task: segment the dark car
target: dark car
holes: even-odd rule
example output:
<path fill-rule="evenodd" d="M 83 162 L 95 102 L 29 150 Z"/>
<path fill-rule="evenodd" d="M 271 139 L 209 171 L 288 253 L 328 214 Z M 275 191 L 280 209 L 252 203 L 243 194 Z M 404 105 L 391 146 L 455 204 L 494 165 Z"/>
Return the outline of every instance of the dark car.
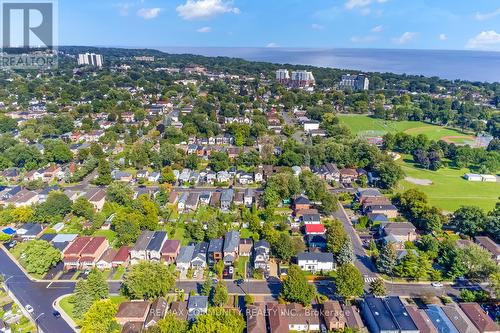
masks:
<path fill-rule="evenodd" d="M 55 318 L 60 318 L 61 316 L 60 312 L 56 310 L 55 309 L 52 313 Z"/>

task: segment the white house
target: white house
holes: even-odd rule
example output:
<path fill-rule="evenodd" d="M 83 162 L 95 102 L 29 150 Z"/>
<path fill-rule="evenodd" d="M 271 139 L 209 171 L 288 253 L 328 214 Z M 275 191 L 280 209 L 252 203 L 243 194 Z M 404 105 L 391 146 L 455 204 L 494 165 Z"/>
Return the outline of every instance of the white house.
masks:
<path fill-rule="evenodd" d="M 303 128 L 304 132 L 308 133 L 309 132 L 314 130 L 318 130 L 320 125 L 318 121 L 310 120 L 309 121 L 305 121 L 303 124 Z"/>
<path fill-rule="evenodd" d="M 496 182 L 497 180 L 496 176 L 492 175 L 481 174 L 482 180 L 484 182 Z"/>
<path fill-rule="evenodd" d="M 335 269 L 335 265 L 334 258 L 332 253 L 314 253 L 304 252 L 299 254 L 298 254 L 297 258 L 299 267 L 304 271 L 308 271 L 312 273 L 321 272 L 326 272 L 331 271 Z"/>
<path fill-rule="evenodd" d="M 464 175 L 464 178 L 469 181 L 474 181 L 478 182 L 483 181 L 482 176 L 478 174 L 473 174 L 469 173 Z"/>

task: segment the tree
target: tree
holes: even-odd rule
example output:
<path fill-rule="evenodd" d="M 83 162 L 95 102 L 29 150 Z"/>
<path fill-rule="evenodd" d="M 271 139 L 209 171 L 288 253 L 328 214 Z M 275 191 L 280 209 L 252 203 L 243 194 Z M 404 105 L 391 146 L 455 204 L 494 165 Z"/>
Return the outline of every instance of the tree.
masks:
<path fill-rule="evenodd" d="M 340 250 L 337 254 L 336 257 L 337 262 L 341 265 L 342 265 L 354 262 L 355 256 L 353 249 L 352 243 L 350 240 L 346 240 L 348 241 L 345 241 Z"/>
<path fill-rule="evenodd" d="M 214 308 L 209 308 L 207 314 L 199 315 L 190 330 L 190 333 L 242 333 L 246 326 L 245 322 L 241 314 L 234 311 L 226 311 L 225 309 L 216 307 Z"/>
<path fill-rule="evenodd" d="M 72 160 L 73 155 L 67 144 L 59 139 L 54 140 L 46 140 L 43 142 L 44 148 L 44 154 L 47 161 L 62 164 L 66 163 Z"/>
<path fill-rule="evenodd" d="M 209 296 L 211 292 L 213 283 L 211 279 L 206 279 L 201 287 L 201 295 L 205 296 Z"/>
<path fill-rule="evenodd" d="M 108 285 L 103 273 L 96 269 L 93 269 L 88 275 L 87 279 L 79 279 L 75 287 L 75 292 L 73 298 L 74 307 L 73 310 L 73 315 L 77 318 L 82 318 L 83 316 L 94 302 L 108 297 L 109 293 Z"/>
<path fill-rule="evenodd" d="M 326 221 L 325 223 L 327 227 L 326 237 L 327 241 L 327 250 L 335 255 L 338 254 L 345 242 L 349 241 L 349 238 L 343 226 L 341 221 L 334 219 L 336 220 Z"/>
<path fill-rule="evenodd" d="M 217 261 L 214 267 L 218 277 L 221 278 L 222 278 L 223 273 L 225 266 L 224 267 L 224 262 L 222 260 L 218 260 L 220 261 Z"/>
<path fill-rule="evenodd" d="M 499 271 L 499 269 L 495 262 L 491 257 L 491 254 L 486 250 L 480 246 L 476 244 L 471 244 L 461 250 L 461 257 L 463 264 L 468 270 L 466 275 L 471 279 L 477 281 L 485 281 L 490 276 L 495 273 Z"/>
<path fill-rule="evenodd" d="M 364 280 L 362 275 L 358 269 L 352 264 L 346 264 L 341 266 L 337 271 L 337 275 L 335 279 L 337 290 L 337 294 L 347 299 L 354 297 L 358 297 L 362 295 L 364 291 Z"/>
<path fill-rule="evenodd" d="M 281 295 L 286 301 L 299 303 L 303 305 L 310 304 L 312 300 L 316 293 L 316 289 L 314 285 L 309 284 L 306 278 L 300 268 L 296 265 L 291 265 L 289 268 L 288 273 L 283 283 L 282 293 Z"/>
<path fill-rule="evenodd" d="M 169 270 L 167 266 L 161 263 L 147 262 L 141 262 L 132 267 L 124 279 L 122 286 L 123 293 L 131 299 L 155 299 L 168 294 L 169 290 L 173 288 L 175 284 L 175 278 Z"/>
<path fill-rule="evenodd" d="M 370 293 L 371 293 L 376 296 L 381 297 L 385 296 L 387 293 L 384 281 L 380 278 L 378 278 L 376 279 L 370 283 Z"/>
<path fill-rule="evenodd" d="M 188 330 L 188 322 L 178 319 L 174 313 L 168 313 L 164 318 L 158 321 L 157 325 L 149 328 L 144 333 L 186 333 Z"/>
<path fill-rule="evenodd" d="M 393 272 L 396 262 L 397 255 L 394 247 L 390 242 L 381 248 L 376 263 L 377 268 L 379 272 L 391 275 Z"/>
<path fill-rule="evenodd" d="M 67 195 L 62 192 L 58 191 L 51 191 L 48 196 L 45 202 L 41 204 L 36 208 L 35 213 L 35 220 L 43 222 L 50 222 L 61 221 L 65 215 L 71 211 L 72 206 L 72 202 Z"/>
<path fill-rule="evenodd" d="M 229 169 L 229 158 L 227 153 L 223 152 L 215 152 L 210 155 L 209 163 L 209 167 L 215 172 L 217 172 Z"/>
<path fill-rule="evenodd" d="M 495 295 L 496 299 L 500 297 L 500 272 L 496 272 L 492 274 L 491 274 L 489 279 L 490 283 L 490 288 Z"/>
<path fill-rule="evenodd" d="M 24 259 L 21 259 L 24 261 L 26 270 L 30 273 L 34 273 L 40 275 L 46 274 L 49 268 L 57 264 L 61 259 L 61 255 L 60 251 L 51 246 L 50 244 L 45 241 L 41 240 L 35 240 L 28 243 L 24 252 Z"/>
<path fill-rule="evenodd" d="M 93 219 L 94 215 L 94 207 L 85 196 L 79 196 L 75 201 L 72 206 L 72 211 L 76 216 L 83 217 L 90 220 Z"/>
<path fill-rule="evenodd" d="M 219 281 L 218 281 L 214 289 L 214 291 L 212 299 L 212 303 L 214 306 L 218 306 L 220 307 L 226 305 L 226 304 L 228 300 L 228 292 L 226 287 L 223 281 L 221 280 Z"/>
<path fill-rule="evenodd" d="M 280 234 L 277 241 L 273 243 L 273 251 L 276 255 L 279 258 L 285 261 L 289 261 L 292 256 L 296 254 L 294 247 L 294 245 L 291 238 L 288 234 L 282 233 L 280 233 Z"/>
<path fill-rule="evenodd" d="M 130 187 L 119 182 L 113 182 L 107 187 L 106 192 L 106 200 L 109 202 L 114 202 L 124 206 L 129 206 L 132 202 L 133 191 Z"/>
<path fill-rule="evenodd" d="M 96 301 L 85 314 L 80 322 L 81 329 L 81 333 L 114 333 L 119 331 L 120 327 L 116 321 L 115 316 L 117 312 L 117 306 L 110 299 Z"/>
<path fill-rule="evenodd" d="M 461 233 L 470 237 L 473 237 L 479 233 L 483 230 L 485 225 L 486 217 L 485 213 L 478 207 L 474 206 L 463 206 L 454 212 L 453 216 L 450 221 L 451 224 L 456 227 L 457 231 Z"/>
<path fill-rule="evenodd" d="M 106 159 L 102 158 L 99 161 L 97 170 L 98 174 L 98 177 L 93 181 L 97 185 L 109 185 L 112 181 L 111 171 L 111 167 L 109 163 Z"/>

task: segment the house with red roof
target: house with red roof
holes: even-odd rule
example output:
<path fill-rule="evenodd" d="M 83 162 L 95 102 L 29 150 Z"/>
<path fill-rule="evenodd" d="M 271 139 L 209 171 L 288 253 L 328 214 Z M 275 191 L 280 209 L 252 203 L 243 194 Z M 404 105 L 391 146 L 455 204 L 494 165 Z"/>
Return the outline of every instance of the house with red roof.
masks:
<path fill-rule="evenodd" d="M 326 231 L 326 230 L 324 225 L 320 223 L 321 224 L 306 224 L 305 227 L 305 233 L 308 235 L 324 235 Z"/>

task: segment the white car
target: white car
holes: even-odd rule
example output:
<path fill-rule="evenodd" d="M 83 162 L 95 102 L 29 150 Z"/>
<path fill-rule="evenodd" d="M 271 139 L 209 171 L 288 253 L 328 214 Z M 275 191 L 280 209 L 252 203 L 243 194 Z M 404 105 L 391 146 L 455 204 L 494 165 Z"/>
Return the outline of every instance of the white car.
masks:
<path fill-rule="evenodd" d="M 32 312 L 33 314 L 34 310 L 32 306 L 28 304 L 25 306 L 26 311 L 31 314 Z"/>
<path fill-rule="evenodd" d="M 435 288 L 439 288 L 443 287 L 443 284 L 439 282 L 434 282 L 430 284 Z"/>

